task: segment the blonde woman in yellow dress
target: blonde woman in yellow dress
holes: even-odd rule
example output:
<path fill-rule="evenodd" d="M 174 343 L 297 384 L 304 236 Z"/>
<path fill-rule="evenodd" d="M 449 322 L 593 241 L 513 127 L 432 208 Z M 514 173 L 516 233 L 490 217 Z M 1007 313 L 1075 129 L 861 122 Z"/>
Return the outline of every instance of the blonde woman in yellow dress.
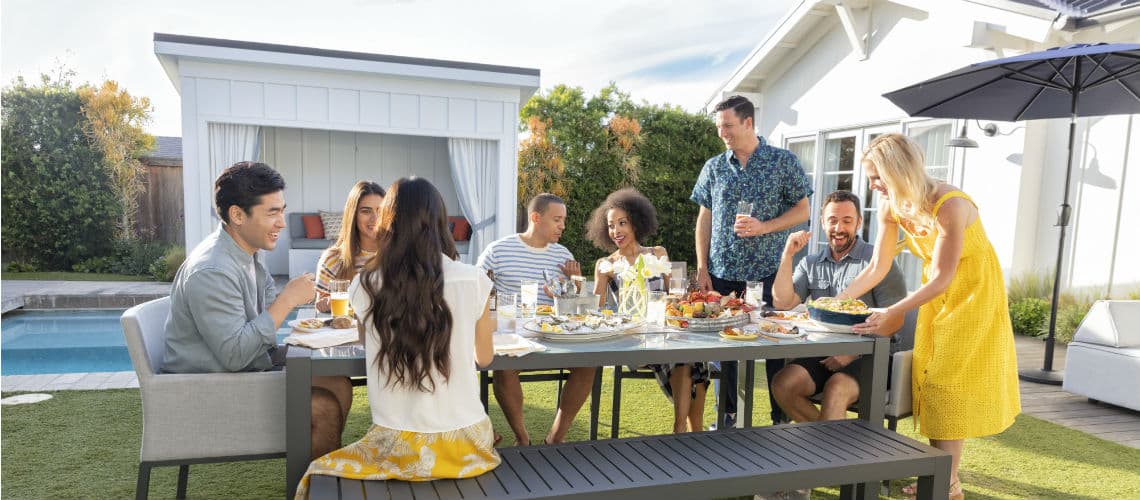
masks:
<path fill-rule="evenodd" d="M 357 442 L 318 458 L 311 464 L 298 489 L 296 498 L 307 498 L 309 475 L 320 474 L 367 480 L 429 481 L 434 479 L 475 477 L 494 468 L 502 461 L 493 446 L 492 425 L 480 402 L 476 366 L 486 367 L 493 359 L 492 335 L 497 323 L 489 313 L 487 301 L 493 284 L 482 270 L 455 260 L 458 254 L 447 226 L 446 210 L 441 195 L 427 180 L 413 177 L 398 180 L 391 186 L 381 206 L 378 258 L 372 259 L 350 287 L 351 303 L 363 323 L 367 363 L 368 395 L 372 417 L 372 428 Z"/>
<path fill-rule="evenodd" d="M 919 307 L 912 371 L 913 411 L 920 433 L 929 438 L 932 446 L 951 453 L 950 498 L 963 498 L 958 472 L 965 439 L 996 434 L 1011 426 L 1020 409 L 1016 360 L 1004 280 L 998 258 L 984 231 L 978 210 L 971 198 L 953 186 L 928 176 L 922 150 L 912 139 L 900 134 L 887 134 L 874 139 L 864 153 L 863 163 L 870 187 L 880 194 L 879 229 L 872 263 L 839 295 L 843 298 L 861 296 L 882 280 L 901 247 L 897 243 L 900 227 L 912 253 L 923 260 L 921 288 L 854 328 L 859 334 L 896 330 L 907 310 Z"/>

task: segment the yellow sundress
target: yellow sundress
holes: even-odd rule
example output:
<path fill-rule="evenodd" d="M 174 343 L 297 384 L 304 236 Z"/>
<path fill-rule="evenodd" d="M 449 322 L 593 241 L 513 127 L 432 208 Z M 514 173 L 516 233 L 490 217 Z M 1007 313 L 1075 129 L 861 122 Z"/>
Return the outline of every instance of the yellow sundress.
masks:
<path fill-rule="evenodd" d="M 494 448 L 492 423 L 488 417 L 474 424 L 448 432 L 428 433 L 402 431 L 375 425 L 358 441 L 318 458 L 311 463 L 297 489 L 295 499 L 307 499 L 310 475 L 317 474 L 364 480 L 378 480 L 427 481 L 437 479 L 473 477 L 494 469 L 502 460 Z"/>
<path fill-rule="evenodd" d="M 1020 411 L 1020 402 L 1015 350 L 1004 279 L 998 258 L 986 235 L 979 217 L 966 228 L 962 251 L 954 278 L 946 291 L 920 307 L 915 335 L 912 376 L 913 412 L 920 433 L 931 439 L 954 440 L 1000 433 L 1010 426 Z M 938 233 L 914 234 L 904 224 L 900 224 L 911 252 L 923 260 L 922 283 L 926 284 L 932 272 L 933 252 Z M 935 218 L 943 203 L 956 196 L 974 203 L 965 193 L 954 191 L 941 196 L 933 208 Z"/>

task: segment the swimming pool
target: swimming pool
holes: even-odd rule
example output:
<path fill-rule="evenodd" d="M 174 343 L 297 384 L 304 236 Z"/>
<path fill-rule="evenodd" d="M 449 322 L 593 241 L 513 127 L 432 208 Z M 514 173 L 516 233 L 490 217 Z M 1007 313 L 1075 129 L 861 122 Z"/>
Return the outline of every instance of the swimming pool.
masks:
<path fill-rule="evenodd" d="M 133 371 L 120 322 L 120 318 L 124 310 L 44 310 L 40 311 L 15 311 L 4 315 L 0 323 L 0 375 L 14 375 L 95 372 Z M 278 332 L 278 342 L 282 342 L 290 330 L 287 326 Z M 289 315 L 289 320 L 295 319 L 296 311 Z"/>

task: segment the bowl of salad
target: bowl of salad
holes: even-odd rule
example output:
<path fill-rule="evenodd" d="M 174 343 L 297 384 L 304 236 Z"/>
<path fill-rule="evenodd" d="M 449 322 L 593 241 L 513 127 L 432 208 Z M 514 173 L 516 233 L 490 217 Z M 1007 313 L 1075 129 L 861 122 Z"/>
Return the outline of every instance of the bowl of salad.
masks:
<path fill-rule="evenodd" d="M 865 303 L 858 299 L 840 299 L 829 297 L 823 297 L 811 300 L 806 303 L 809 318 L 821 323 L 848 326 L 863 323 L 872 312 Z"/>

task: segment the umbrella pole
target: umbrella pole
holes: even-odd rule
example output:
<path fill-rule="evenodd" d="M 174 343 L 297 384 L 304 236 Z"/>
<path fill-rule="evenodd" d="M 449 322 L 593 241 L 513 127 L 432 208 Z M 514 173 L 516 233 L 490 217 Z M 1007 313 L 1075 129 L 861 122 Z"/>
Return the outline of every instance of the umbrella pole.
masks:
<path fill-rule="evenodd" d="M 1076 114 L 1071 117 L 1069 129 L 1068 150 L 1068 157 L 1061 209 L 1058 222 L 1060 229 L 1052 295 L 1049 328 L 1045 343 L 1044 363 L 1042 370 L 1024 369 L 1019 372 L 1019 379 L 1045 384 L 1060 385 L 1063 380 L 1063 370 L 1053 370 L 1053 361 L 1055 342 L 1055 333 L 1062 265 L 1065 245 L 1066 228 L 1069 222 L 1071 207 L 1068 202 L 1073 160 L 1073 149 L 1075 138 L 1075 126 Z"/>

